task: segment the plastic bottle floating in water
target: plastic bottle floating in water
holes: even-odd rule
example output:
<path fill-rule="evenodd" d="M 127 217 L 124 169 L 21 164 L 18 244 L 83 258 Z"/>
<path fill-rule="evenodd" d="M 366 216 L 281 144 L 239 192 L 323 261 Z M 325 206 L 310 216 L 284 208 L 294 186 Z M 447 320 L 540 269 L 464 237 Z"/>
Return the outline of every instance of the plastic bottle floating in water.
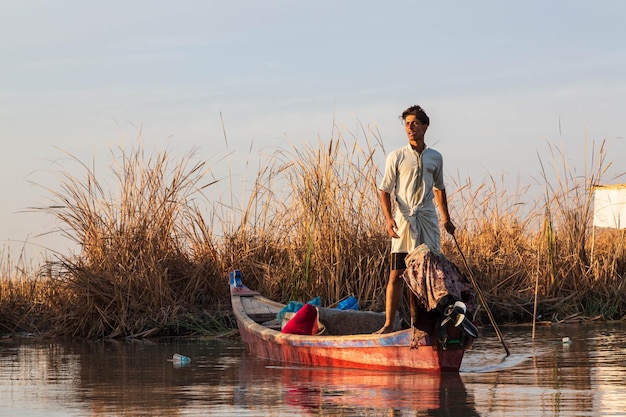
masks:
<path fill-rule="evenodd" d="M 183 364 L 187 364 L 192 360 L 188 357 L 180 354 L 174 354 L 172 360 L 174 364 L 178 364 L 179 365 Z"/>

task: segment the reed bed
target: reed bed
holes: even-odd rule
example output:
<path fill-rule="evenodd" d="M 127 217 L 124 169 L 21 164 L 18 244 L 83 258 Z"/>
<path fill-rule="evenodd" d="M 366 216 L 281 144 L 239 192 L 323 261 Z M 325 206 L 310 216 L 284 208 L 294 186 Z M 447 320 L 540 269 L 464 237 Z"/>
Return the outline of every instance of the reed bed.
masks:
<path fill-rule="evenodd" d="M 533 195 L 531 185 L 525 186 L 512 195 L 492 178 L 475 187 L 468 181 L 462 185 L 457 181 L 452 200 L 460 202 L 452 205 L 456 210 L 454 218 L 463 219 L 458 239 L 467 252 L 471 267 L 487 291 L 489 300 L 501 321 L 527 321 L 536 316 L 551 321 L 568 320 L 576 317 L 614 319 L 622 318 L 626 312 L 626 305 L 620 291 L 625 274 L 624 263 L 624 231 L 593 229 L 593 185 L 600 184 L 610 165 L 605 163 L 606 151 L 604 140 L 594 152 L 584 175 L 577 176 L 573 167 L 569 166 L 562 149 L 549 144 L 551 172 L 545 168 L 546 163 L 539 157 L 541 178 L 534 188 L 544 188 L 544 193 L 535 193 L 538 197 L 529 201 L 528 195 Z M 461 262 L 449 244 L 444 246 L 454 262 Z M 598 253 L 598 244 L 604 248 Z M 614 180 L 624 176 L 620 174 Z M 594 249 L 596 256 L 591 256 Z"/>
<path fill-rule="evenodd" d="M 374 132 L 366 132 L 365 146 L 361 147 L 357 141 L 347 141 L 341 134 L 327 142 L 319 141 L 316 146 L 306 144 L 285 149 L 275 154 L 256 178 L 251 199 L 240 223 L 223 222 L 228 232 L 227 242 L 234 245 L 227 248 L 235 261 L 233 267 L 240 266 L 247 276 L 259 277 L 252 284 L 271 296 L 285 300 L 305 300 L 320 296 L 326 304 L 330 305 L 349 295 L 355 295 L 365 306 L 380 305 L 384 298 L 383 289 L 386 284 L 387 252 L 388 239 L 382 227 L 376 183 L 378 168 L 373 159 L 378 139 Z"/>
<path fill-rule="evenodd" d="M 113 155 L 116 162 L 111 170 L 118 186 L 109 191 L 91 168 L 70 157 L 84 169 L 84 178 L 63 174 L 60 191 L 50 190 L 55 202 L 46 209 L 65 225 L 63 232 L 80 245 L 81 253 L 75 256 L 65 256 L 45 264 L 45 274 L 59 295 L 51 304 L 55 321 L 52 330 L 74 336 L 87 337 L 146 336 L 158 333 L 178 332 L 181 327 L 196 327 L 197 318 L 188 324 L 180 319 L 202 313 L 202 306 L 216 305 L 225 295 L 223 288 L 216 285 L 222 275 L 216 251 L 211 250 L 213 237 L 205 227 L 194 199 L 212 182 L 204 182 L 204 162 L 194 162 L 193 152 L 173 163 L 167 152 L 146 156 L 142 147 L 126 152 L 123 148 Z M 203 241 L 202 248 L 195 244 L 200 235 Z"/>
<path fill-rule="evenodd" d="M 221 333 L 231 326 L 228 303 L 227 272 L 241 268 L 248 285 L 275 299 L 306 301 L 319 295 L 325 306 L 332 306 L 349 295 L 357 296 L 361 309 L 382 310 L 388 271 L 388 239 L 384 227 L 377 187 L 384 151 L 379 134 L 364 127 L 358 134 L 337 130 L 330 139 L 278 149 L 263 162 L 240 205 L 229 204 L 211 194 L 215 183 L 206 164 L 193 151 L 179 159 L 165 152 L 147 156 L 142 147 L 113 150 L 112 187 L 90 167 L 69 155 L 82 169 L 83 176 L 62 174 L 59 189 L 49 189 L 53 202 L 44 209 L 64 225 L 62 233 L 79 243 L 80 253 L 60 256 L 25 276 L 8 260 L 3 260 L 0 330 L 4 332 L 24 331 L 92 338 Z M 457 228 L 457 240 L 487 301 L 499 322 L 540 320 L 559 321 L 577 318 L 619 319 L 626 314 L 624 284 L 626 261 L 623 230 L 594 230 L 592 226 L 592 185 L 600 183 L 606 172 L 604 141 L 583 175 L 576 176 L 559 148 L 550 146 L 552 172 L 540 158 L 540 180 L 509 193 L 505 177 L 498 181 L 492 176 L 477 185 L 459 178 L 448 182 L 450 206 Z M 453 241 L 444 237 L 442 251 L 463 270 L 463 264 Z M 528 198 L 539 188 L 538 198 Z"/>
<path fill-rule="evenodd" d="M 15 260 L 11 258 L 9 247 L 4 247 L 1 253 L 0 272 L 1 276 L 0 283 L 0 333 L 39 333 L 48 326 L 51 318 L 49 314 L 48 303 L 54 296 L 46 281 L 39 279 L 35 267 L 22 256 Z"/>

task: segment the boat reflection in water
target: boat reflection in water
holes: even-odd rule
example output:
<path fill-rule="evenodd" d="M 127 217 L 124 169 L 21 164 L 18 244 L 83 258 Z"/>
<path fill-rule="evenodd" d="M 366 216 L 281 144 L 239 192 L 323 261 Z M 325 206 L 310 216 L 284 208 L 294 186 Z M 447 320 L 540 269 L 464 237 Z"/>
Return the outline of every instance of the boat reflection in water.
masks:
<path fill-rule="evenodd" d="M 235 395 L 236 405 L 245 408 L 259 410 L 259 403 L 270 404 L 284 404 L 280 408 L 285 410 L 290 408 L 295 415 L 340 415 L 445 416 L 449 415 L 464 416 L 478 416 L 472 399 L 468 394 L 460 375 L 456 372 L 409 373 L 403 372 L 370 371 L 358 369 L 301 367 L 275 363 L 246 356 L 241 359 L 239 382 L 240 392 Z M 265 397 L 261 402 L 259 396 Z"/>

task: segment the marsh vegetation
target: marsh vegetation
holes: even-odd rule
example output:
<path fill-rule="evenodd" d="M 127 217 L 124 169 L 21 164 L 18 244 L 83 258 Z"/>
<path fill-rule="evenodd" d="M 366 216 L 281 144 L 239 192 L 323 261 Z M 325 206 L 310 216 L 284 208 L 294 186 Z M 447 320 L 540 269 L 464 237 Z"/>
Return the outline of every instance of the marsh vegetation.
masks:
<path fill-rule="evenodd" d="M 212 190 L 217 186 L 206 163 L 193 150 L 181 158 L 166 151 L 147 155 L 142 147 L 113 149 L 112 185 L 96 174 L 96 169 L 68 155 L 81 169 L 82 175 L 62 174 L 57 187 L 48 190 L 53 203 L 43 209 L 63 225 L 61 232 L 78 244 L 78 253 L 59 255 L 35 266 L 3 256 L 1 266 L 0 332 L 32 332 L 43 335 L 94 338 L 220 333 L 230 328 L 227 276 L 230 270 L 241 269 L 248 285 L 277 300 L 307 300 L 319 295 L 325 306 L 332 306 L 350 294 L 357 297 L 361 309 L 383 310 L 388 267 L 388 241 L 379 205 L 377 185 L 383 148 L 377 133 L 364 130 L 360 136 L 338 132 L 332 139 L 279 150 L 262 164 L 241 203 L 212 198 Z M 458 227 L 456 237 L 491 308 L 499 323 L 533 320 L 558 321 L 587 318 L 621 319 L 626 313 L 624 230 L 595 230 L 592 226 L 593 186 L 603 181 L 610 163 L 605 163 L 606 151 L 602 142 L 582 176 L 574 176 L 560 150 L 550 145 L 549 161 L 540 160 L 539 181 L 511 192 L 501 180 L 491 177 L 477 184 L 468 179 L 447 179 L 450 207 Z M 441 251 L 464 270 L 457 248 L 449 237 L 444 237 Z M 530 199 L 532 187 L 545 190 Z"/>

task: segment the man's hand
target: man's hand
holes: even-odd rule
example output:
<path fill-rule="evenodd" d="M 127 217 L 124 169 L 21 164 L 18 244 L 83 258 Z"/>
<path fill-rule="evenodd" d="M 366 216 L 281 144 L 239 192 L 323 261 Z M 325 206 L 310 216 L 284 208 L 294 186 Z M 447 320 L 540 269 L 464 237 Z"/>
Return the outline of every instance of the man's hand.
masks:
<path fill-rule="evenodd" d="M 397 225 L 394 219 L 392 218 L 387 220 L 387 231 L 389 235 L 393 238 L 397 238 L 401 237 L 397 234 Z"/>
<path fill-rule="evenodd" d="M 456 228 L 454 224 L 449 220 L 444 223 L 444 227 L 447 232 L 453 236 Z"/>

